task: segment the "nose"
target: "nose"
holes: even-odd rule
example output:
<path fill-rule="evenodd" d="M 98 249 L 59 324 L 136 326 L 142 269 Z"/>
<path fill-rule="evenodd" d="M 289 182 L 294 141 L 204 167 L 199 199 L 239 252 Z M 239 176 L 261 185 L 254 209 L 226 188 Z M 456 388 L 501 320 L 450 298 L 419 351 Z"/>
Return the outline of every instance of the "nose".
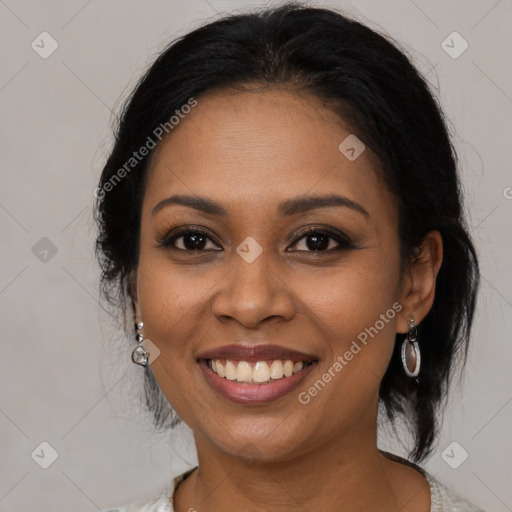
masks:
<path fill-rule="evenodd" d="M 249 263 L 234 252 L 229 272 L 222 281 L 222 286 L 213 299 L 212 312 L 220 321 L 225 322 L 231 320 L 236 321 L 245 327 L 251 329 L 257 328 L 260 324 L 268 322 L 272 319 L 291 320 L 297 313 L 293 292 L 276 270 L 269 267 L 269 259 L 264 251 L 256 260 Z"/>

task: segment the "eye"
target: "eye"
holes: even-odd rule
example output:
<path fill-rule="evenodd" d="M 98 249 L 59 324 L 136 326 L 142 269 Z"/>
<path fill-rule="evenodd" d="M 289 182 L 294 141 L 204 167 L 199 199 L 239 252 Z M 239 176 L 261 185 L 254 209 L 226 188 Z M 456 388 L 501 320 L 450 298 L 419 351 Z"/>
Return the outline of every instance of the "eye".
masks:
<path fill-rule="evenodd" d="M 310 227 L 301 234 L 289 248 L 294 252 L 309 252 L 313 253 L 328 252 L 332 252 L 352 248 L 352 242 L 347 236 L 340 232 L 324 228 L 318 228 Z M 180 251 L 195 252 L 210 251 L 222 251 L 219 245 L 213 241 L 211 236 L 206 232 L 199 229 L 185 228 L 178 231 L 172 231 L 158 239 L 159 247 Z M 291 236 L 297 236 L 295 233 Z"/>
<path fill-rule="evenodd" d="M 209 235 L 203 231 L 195 229 L 184 229 L 177 232 L 172 232 L 159 239 L 159 246 L 176 250 L 189 251 L 196 251 L 221 250 L 215 242 L 213 242 Z"/>
<path fill-rule="evenodd" d="M 295 247 L 294 251 L 301 252 L 331 252 L 351 248 L 352 246 L 351 240 L 345 235 L 339 232 L 326 229 L 312 228 L 308 228 L 294 243 L 291 248 Z"/>

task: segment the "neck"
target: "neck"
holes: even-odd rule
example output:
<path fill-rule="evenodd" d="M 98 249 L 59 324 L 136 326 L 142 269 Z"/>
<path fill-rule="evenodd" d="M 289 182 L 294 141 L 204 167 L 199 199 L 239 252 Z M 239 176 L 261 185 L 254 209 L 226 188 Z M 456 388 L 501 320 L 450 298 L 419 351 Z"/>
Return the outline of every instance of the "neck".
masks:
<path fill-rule="evenodd" d="M 309 510 L 367 511 L 428 510 L 423 508 L 412 508 L 406 505 L 409 498 L 401 490 L 404 486 L 397 483 L 397 475 L 410 481 L 415 480 L 416 490 L 422 486 L 425 495 L 425 483 L 420 474 L 410 468 L 396 468 L 397 464 L 387 460 L 378 451 L 376 441 L 376 428 L 364 430 L 359 426 L 350 433 L 345 432 L 309 451 L 286 460 L 266 461 L 234 457 L 219 450 L 205 439 L 195 435 L 200 468 L 189 477 L 175 499 L 175 508 L 177 512 L 196 509 L 201 512 L 211 512 L 225 509 L 228 503 L 230 509 L 249 511 L 276 510 L 280 508 L 291 512 Z M 417 473 L 414 477 L 408 471 Z"/>

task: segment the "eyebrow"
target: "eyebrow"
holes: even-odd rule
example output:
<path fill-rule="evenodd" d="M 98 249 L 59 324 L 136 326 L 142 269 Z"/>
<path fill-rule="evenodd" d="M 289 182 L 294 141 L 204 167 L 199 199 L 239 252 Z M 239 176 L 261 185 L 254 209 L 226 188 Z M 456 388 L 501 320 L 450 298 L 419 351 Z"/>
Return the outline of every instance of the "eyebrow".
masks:
<path fill-rule="evenodd" d="M 279 204 L 277 211 L 282 216 L 290 216 L 301 213 L 320 208 L 341 206 L 349 208 L 361 214 L 367 218 L 371 217 L 366 209 L 360 204 L 344 196 L 333 194 L 328 195 L 310 196 L 301 196 L 289 199 Z M 174 195 L 159 202 L 153 209 L 151 215 L 154 216 L 165 207 L 176 204 L 186 206 L 195 209 L 204 213 L 224 217 L 228 216 L 227 210 L 214 201 L 200 196 Z"/>

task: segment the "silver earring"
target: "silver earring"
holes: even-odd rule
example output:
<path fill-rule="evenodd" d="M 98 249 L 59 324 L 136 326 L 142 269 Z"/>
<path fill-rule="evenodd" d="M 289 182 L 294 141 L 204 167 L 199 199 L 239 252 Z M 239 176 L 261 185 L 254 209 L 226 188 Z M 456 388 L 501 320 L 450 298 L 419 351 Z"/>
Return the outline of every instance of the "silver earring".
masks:
<path fill-rule="evenodd" d="M 421 362 L 421 356 L 417 338 L 417 329 L 412 315 L 410 320 L 408 320 L 409 329 L 408 333 L 401 346 L 401 359 L 404 370 L 407 376 L 412 377 L 417 377 L 419 374 Z"/>
<path fill-rule="evenodd" d="M 144 337 L 141 331 L 143 327 L 143 322 L 136 322 L 135 325 L 137 346 L 132 352 L 131 356 L 132 362 L 138 365 L 145 367 L 149 366 L 149 354 L 143 344 Z"/>

